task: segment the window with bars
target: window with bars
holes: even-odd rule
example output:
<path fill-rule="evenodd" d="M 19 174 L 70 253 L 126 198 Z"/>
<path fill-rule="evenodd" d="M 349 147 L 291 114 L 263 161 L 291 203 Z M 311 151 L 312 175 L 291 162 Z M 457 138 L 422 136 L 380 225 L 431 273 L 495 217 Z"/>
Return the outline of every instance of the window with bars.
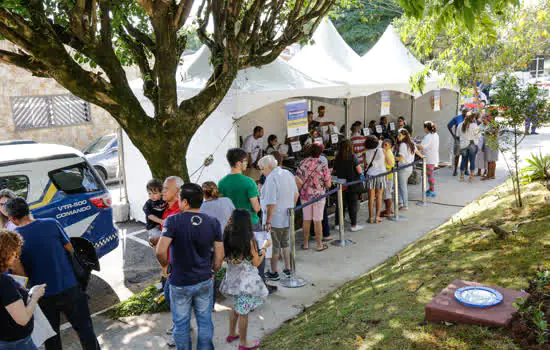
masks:
<path fill-rule="evenodd" d="M 73 95 L 58 95 L 54 96 L 35 96 L 11 97 L 13 119 L 16 129 L 48 128 L 60 126 L 74 125 L 91 122 L 91 111 L 89 103 Z"/>

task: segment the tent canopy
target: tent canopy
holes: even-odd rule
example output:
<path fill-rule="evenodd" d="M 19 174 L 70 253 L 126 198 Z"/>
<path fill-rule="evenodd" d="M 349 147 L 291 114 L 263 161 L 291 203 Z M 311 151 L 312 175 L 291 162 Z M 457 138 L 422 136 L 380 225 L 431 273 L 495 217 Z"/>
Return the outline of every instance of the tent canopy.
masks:
<path fill-rule="evenodd" d="M 335 82 L 346 84 L 350 81 L 352 73 L 360 63 L 360 56 L 344 41 L 330 20 L 325 18 L 321 21 L 312 37 L 312 44 L 305 45 L 289 62 L 292 66 L 301 71 L 309 74 L 318 75 L 325 79 Z"/>
<path fill-rule="evenodd" d="M 314 43 L 303 48 L 289 63 L 279 58 L 266 66 L 249 68 L 240 71 L 227 94 L 217 108 L 204 122 L 191 139 L 187 154 L 187 164 L 192 181 L 218 180 L 229 170 L 225 160 L 227 149 L 238 146 L 238 134 L 235 121 L 253 111 L 276 102 L 306 96 L 326 98 L 349 98 L 369 95 L 386 90 L 391 90 L 411 94 L 409 80 L 411 74 L 424 66 L 412 57 L 390 25 L 374 48 L 361 58 L 345 43 L 330 21 L 323 19 L 313 36 Z M 125 134 L 123 142 L 125 174 L 130 175 L 126 179 L 131 216 L 142 221 L 144 217 L 141 208 L 147 197 L 144 185 L 151 177 L 151 172 L 142 155 Z M 212 72 L 209 49 L 204 45 L 200 50 L 188 57 L 177 73 L 178 100 L 187 99 L 197 94 L 206 84 Z M 132 89 L 149 115 L 154 116 L 153 104 L 144 96 L 141 78 L 131 82 Z M 425 91 L 436 89 L 440 86 L 435 79 L 430 79 Z M 212 154 L 215 160 L 209 167 L 203 167 L 204 160 Z"/>

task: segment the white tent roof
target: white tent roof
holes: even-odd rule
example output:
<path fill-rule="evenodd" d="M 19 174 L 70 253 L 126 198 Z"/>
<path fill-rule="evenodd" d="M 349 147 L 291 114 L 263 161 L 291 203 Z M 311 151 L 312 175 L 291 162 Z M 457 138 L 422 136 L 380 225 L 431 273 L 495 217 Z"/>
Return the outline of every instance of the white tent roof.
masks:
<path fill-rule="evenodd" d="M 410 77 L 426 68 L 409 51 L 401 41 L 398 35 L 391 24 L 390 24 L 379 40 L 365 55 L 360 58 L 360 62 L 355 68 L 353 73 L 352 88 L 352 95 L 366 95 L 385 90 L 393 90 L 411 94 L 411 90 Z M 426 78 L 424 92 L 437 89 L 443 87 L 453 89 L 443 84 L 441 76 L 434 72 L 430 72 L 430 77 Z M 418 91 L 413 94 L 417 97 L 421 95 Z"/>
<path fill-rule="evenodd" d="M 312 44 L 305 45 L 289 62 L 292 66 L 301 71 L 310 74 L 320 76 L 325 79 L 346 84 L 349 82 L 350 75 L 360 63 L 360 56 L 344 41 L 330 20 L 325 18 L 321 21 L 312 37 Z"/>
<path fill-rule="evenodd" d="M 320 78 L 310 76 L 296 69 L 282 59 L 278 59 L 270 64 L 257 68 L 248 68 L 240 71 L 231 88 L 216 110 L 207 118 L 192 138 L 187 153 L 187 165 L 190 173 L 196 173 L 190 178 L 197 182 L 199 175 L 202 182 L 205 179 L 218 180 L 229 171 L 225 158 L 226 150 L 237 145 L 237 134 L 234 121 L 255 110 L 275 102 L 295 97 L 312 96 L 331 98 L 339 97 L 345 95 L 345 87 Z M 125 163 L 126 173 L 133 178 L 127 181 L 128 197 L 132 217 L 143 221 L 142 205 L 148 198 L 143 186 L 152 176 L 148 166 L 141 154 L 132 144 L 126 135 L 124 141 Z M 210 51 L 203 47 L 188 58 L 186 63 L 178 71 L 178 97 L 180 101 L 191 97 L 199 92 L 205 85 L 212 71 L 210 64 Z M 141 78 L 130 83 L 148 115 L 153 115 L 153 104 L 143 95 Z M 202 170 L 201 166 L 206 158 L 213 153 L 215 162 Z"/>
<path fill-rule="evenodd" d="M 238 135 L 234 122 L 249 113 L 278 101 L 307 96 L 334 98 L 365 96 L 384 90 L 395 90 L 410 94 L 409 78 L 412 72 L 423 67 L 408 51 L 390 26 L 376 45 L 365 57 L 361 58 L 344 42 L 330 21 L 323 19 L 313 36 L 314 44 L 303 48 L 289 63 L 280 59 L 259 68 L 250 68 L 240 71 L 231 88 L 216 110 L 207 118 L 192 138 L 187 153 L 187 165 L 193 181 L 218 180 L 229 170 L 225 160 L 226 150 L 238 144 Z M 125 161 L 126 180 L 131 217 L 143 221 L 142 205 L 148 199 L 143 186 L 152 176 L 148 166 L 140 152 L 132 144 L 128 137 L 124 136 L 123 144 Z M 210 52 L 204 45 L 198 52 L 186 58 L 185 62 L 178 70 L 178 100 L 188 99 L 196 94 L 204 87 L 212 72 L 210 61 Z M 152 117 L 154 109 L 151 103 L 143 94 L 141 78 L 131 82 L 131 86 L 147 113 Z M 209 167 L 201 168 L 204 161 L 209 155 L 214 155 L 214 162 Z M 430 80 L 426 86 L 426 91 L 438 88 L 437 80 Z M 273 116 L 279 118 L 284 116 Z"/>

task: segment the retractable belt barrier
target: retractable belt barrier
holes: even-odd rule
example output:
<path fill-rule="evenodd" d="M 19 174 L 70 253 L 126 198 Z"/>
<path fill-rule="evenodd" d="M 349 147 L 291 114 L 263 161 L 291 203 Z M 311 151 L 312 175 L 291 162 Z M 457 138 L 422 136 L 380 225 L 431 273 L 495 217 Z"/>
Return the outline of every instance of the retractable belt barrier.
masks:
<path fill-rule="evenodd" d="M 338 195 L 338 213 L 335 214 L 339 216 L 339 239 L 332 244 L 343 247 L 353 245 L 353 241 L 345 239 L 344 228 L 343 188 L 356 184 L 368 182 L 381 177 L 385 177 L 391 174 L 395 174 L 394 179 L 394 189 L 395 193 L 394 206 L 394 216 L 389 220 L 398 221 L 404 218 L 399 216 L 398 199 L 399 186 L 398 177 L 398 172 L 409 167 L 413 167 L 422 162 L 422 200 L 418 205 L 426 206 L 429 204 L 426 199 L 427 180 L 426 175 L 426 157 L 406 165 L 397 167 L 389 171 L 374 176 L 366 175 L 364 179 L 348 182 L 337 182 L 337 187 L 316 198 L 289 210 L 290 218 L 290 225 L 289 229 L 290 233 L 291 265 L 292 274 L 290 278 L 281 280 L 281 285 L 285 287 L 294 288 L 302 287 L 308 283 L 305 279 L 296 276 L 296 258 L 295 221 L 295 212 L 319 201 L 335 193 Z"/>

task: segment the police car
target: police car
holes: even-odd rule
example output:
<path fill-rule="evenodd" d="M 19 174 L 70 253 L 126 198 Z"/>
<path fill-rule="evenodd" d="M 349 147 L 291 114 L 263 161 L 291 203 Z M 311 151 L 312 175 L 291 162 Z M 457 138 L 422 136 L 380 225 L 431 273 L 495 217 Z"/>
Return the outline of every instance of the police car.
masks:
<path fill-rule="evenodd" d="M 0 143 L 0 189 L 8 188 L 27 200 L 34 218 L 55 218 L 65 229 L 77 251 L 84 249 L 89 252 L 91 245 L 95 250 L 96 257 L 87 257 L 93 261 L 115 249 L 119 243 L 117 230 L 113 223 L 113 215 L 111 205 L 111 197 L 99 175 L 89 164 L 81 152 L 70 147 L 53 144 L 43 144 L 30 141 L 12 141 Z"/>

